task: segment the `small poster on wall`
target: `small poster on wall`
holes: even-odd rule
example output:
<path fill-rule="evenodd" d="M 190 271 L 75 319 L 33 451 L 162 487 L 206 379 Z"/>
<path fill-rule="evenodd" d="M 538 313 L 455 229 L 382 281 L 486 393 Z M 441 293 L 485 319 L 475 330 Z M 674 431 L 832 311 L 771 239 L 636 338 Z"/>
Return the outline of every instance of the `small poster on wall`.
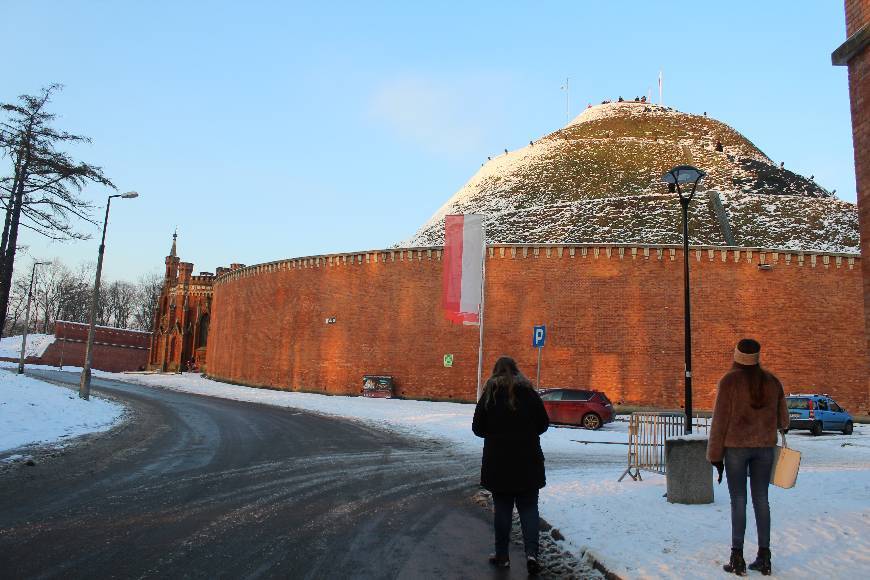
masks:
<path fill-rule="evenodd" d="M 362 396 L 366 397 L 381 398 L 392 398 L 394 395 L 394 385 L 392 376 L 374 375 L 364 375 L 363 380 Z"/>

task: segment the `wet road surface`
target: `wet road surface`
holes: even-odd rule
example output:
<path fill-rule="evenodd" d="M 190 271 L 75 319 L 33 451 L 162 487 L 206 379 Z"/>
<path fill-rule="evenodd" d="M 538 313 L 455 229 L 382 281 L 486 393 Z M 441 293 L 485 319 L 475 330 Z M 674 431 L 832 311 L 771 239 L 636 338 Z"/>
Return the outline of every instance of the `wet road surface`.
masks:
<path fill-rule="evenodd" d="M 36 466 L 15 465 L 0 473 L 0 578 L 138 578 L 142 577 L 211 578 L 525 578 L 521 549 L 512 545 L 512 572 L 495 572 L 486 563 L 492 536 L 489 513 L 468 500 L 477 489 L 479 460 L 435 441 L 411 440 L 352 421 L 330 418 L 296 410 L 198 396 L 94 378 L 93 391 L 124 401 L 134 412 L 134 419 L 106 434 L 91 436 L 59 457 L 37 456 Z M 29 371 L 33 376 L 77 386 L 78 374 L 53 371 Z"/>

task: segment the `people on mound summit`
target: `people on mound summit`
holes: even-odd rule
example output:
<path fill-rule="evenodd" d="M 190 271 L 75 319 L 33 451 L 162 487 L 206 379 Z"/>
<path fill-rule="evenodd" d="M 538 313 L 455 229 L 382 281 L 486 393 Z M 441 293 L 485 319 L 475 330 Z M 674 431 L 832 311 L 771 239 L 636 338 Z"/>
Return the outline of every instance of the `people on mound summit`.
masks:
<path fill-rule="evenodd" d="M 777 439 L 777 429 L 788 429 L 789 417 L 782 386 L 778 378 L 760 366 L 760 343 L 751 339 L 743 339 L 735 346 L 733 367 L 719 380 L 707 450 L 707 458 L 717 469 L 721 483 L 723 468 L 726 475 L 731 504 L 732 541 L 730 561 L 723 567 L 726 572 L 744 576 L 747 568 L 743 555 L 743 547 L 746 523 L 746 481 L 748 476 L 758 535 L 758 552 L 756 560 L 749 565 L 749 569 L 761 571 L 763 575 L 771 575 L 770 528 L 770 512 L 768 500 L 768 490 L 774 458 L 774 449 Z"/>
<path fill-rule="evenodd" d="M 519 514 L 524 541 L 527 569 L 530 574 L 538 574 L 539 525 L 538 498 L 539 491 L 546 483 L 543 453 L 540 444 L 540 436 L 549 428 L 549 419 L 541 399 L 528 380 L 520 373 L 514 359 L 502 357 L 496 361 L 492 375 L 487 381 L 481 397 L 476 406 L 472 426 L 474 434 L 484 439 L 481 472 L 481 485 L 492 493 L 494 508 L 493 522 L 495 541 L 495 552 L 490 557 L 489 562 L 499 568 L 509 568 L 509 542 L 514 504 Z"/>

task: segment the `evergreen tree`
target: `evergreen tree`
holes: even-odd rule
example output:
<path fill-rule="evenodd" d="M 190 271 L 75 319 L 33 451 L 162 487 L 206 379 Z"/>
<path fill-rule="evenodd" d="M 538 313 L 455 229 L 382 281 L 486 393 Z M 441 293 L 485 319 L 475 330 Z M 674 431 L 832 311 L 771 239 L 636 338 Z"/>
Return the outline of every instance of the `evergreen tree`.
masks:
<path fill-rule="evenodd" d="M 20 226 L 55 240 L 84 239 L 88 237 L 76 231 L 70 220 L 78 218 L 94 223 L 90 216 L 92 205 L 80 196 L 83 187 L 90 182 L 115 188 L 99 167 L 76 161 L 57 148 L 66 145 L 90 142 L 89 138 L 53 129 L 52 124 L 56 116 L 45 109 L 53 93 L 61 89 L 61 85 L 54 84 L 43 89 L 39 95 L 21 95 L 17 103 L 1 103 L 0 107 L 8 116 L 0 124 L 0 151 L 11 160 L 12 170 L 11 176 L 0 179 L 0 190 L 6 212 L 0 248 L 0 336 L 5 325 Z"/>

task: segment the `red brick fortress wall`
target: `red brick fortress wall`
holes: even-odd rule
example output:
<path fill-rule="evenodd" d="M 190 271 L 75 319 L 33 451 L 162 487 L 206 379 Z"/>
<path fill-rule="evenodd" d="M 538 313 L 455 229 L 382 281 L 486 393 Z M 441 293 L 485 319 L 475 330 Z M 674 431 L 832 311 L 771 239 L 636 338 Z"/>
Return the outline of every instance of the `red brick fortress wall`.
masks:
<path fill-rule="evenodd" d="M 208 347 L 208 373 L 216 378 L 254 386 L 353 394 L 359 393 L 363 374 L 394 375 L 399 396 L 472 401 L 475 395 L 478 327 L 452 325 L 441 311 L 441 248 L 427 248 L 304 258 L 247 267 L 217 277 Z M 514 356 L 525 373 L 534 378 L 536 353 L 532 346 L 532 325 L 548 324 L 547 344 L 543 352 L 542 386 L 589 387 L 604 390 L 613 400 L 636 405 L 676 408 L 682 404 L 683 380 L 682 249 L 674 247 L 612 246 L 496 246 L 488 247 L 484 352 L 485 375 L 500 354 Z M 730 365 L 735 341 L 749 335 L 762 341 L 764 364 L 782 378 L 787 391 L 827 391 L 852 411 L 868 413 L 860 262 L 856 256 L 703 248 L 691 250 L 695 402 L 700 409 L 711 407 L 717 380 Z M 454 354 L 452 368 L 444 367 L 444 354 Z"/>
<path fill-rule="evenodd" d="M 151 334 L 147 332 L 97 326 L 95 333 L 92 368 L 112 372 L 118 372 L 143 369 L 147 362 L 148 346 Z M 55 324 L 55 342 L 48 347 L 38 361 L 28 361 L 37 364 L 56 366 L 83 366 L 88 332 L 88 324 L 60 321 Z"/>
<path fill-rule="evenodd" d="M 848 60 L 849 82 L 856 174 L 857 198 L 861 239 L 861 255 L 865 258 L 870 255 L 870 46 L 865 46 Z M 845 4 L 847 35 L 847 39 L 853 39 L 861 29 L 870 26 L 870 0 L 846 0 Z M 870 391 L 870 267 L 864 273 L 864 316 L 868 356 L 866 389 Z"/>

